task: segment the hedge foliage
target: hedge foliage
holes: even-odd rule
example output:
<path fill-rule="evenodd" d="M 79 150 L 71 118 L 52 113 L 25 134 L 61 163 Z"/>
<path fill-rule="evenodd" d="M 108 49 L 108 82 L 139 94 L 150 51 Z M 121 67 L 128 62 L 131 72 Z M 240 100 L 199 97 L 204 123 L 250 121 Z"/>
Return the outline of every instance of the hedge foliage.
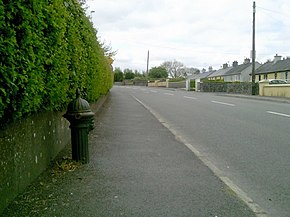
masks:
<path fill-rule="evenodd" d="M 0 0 L 0 78 L 0 121 L 14 120 L 23 116 L 37 111 L 50 110 L 62 110 L 75 96 L 76 88 L 86 92 L 86 98 L 89 102 L 96 101 L 101 95 L 106 94 L 111 87 L 113 78 L 111 66 L 96 35 L 96 31 L 87 17 L 84 10 L 80 5 L 77 0 L 19 0 L 15 1 L 5 0 Z"/>

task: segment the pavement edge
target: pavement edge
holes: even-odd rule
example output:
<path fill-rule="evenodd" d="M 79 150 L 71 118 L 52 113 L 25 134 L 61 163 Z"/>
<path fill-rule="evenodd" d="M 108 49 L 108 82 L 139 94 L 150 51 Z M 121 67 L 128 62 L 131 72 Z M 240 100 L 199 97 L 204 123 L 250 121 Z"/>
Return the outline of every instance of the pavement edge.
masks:
<path fill-rule="evenodd" d="M 150 107 L 133 95 L 130 95 L 147 110 L 165 127 L 175 136 L 175 138 L 183 144 L 199 158 L 217 177 L 228 187 L 254 212 L 257 217 L 269 217 L 265 211 L 257 204 L 241 189 L 235 184 L 227 177 L 223 175 L 221 171 L 209 160 L 201 153 L 189 143 L 187 142 L 185 138 L 172 127 L 169 123 Z"/>

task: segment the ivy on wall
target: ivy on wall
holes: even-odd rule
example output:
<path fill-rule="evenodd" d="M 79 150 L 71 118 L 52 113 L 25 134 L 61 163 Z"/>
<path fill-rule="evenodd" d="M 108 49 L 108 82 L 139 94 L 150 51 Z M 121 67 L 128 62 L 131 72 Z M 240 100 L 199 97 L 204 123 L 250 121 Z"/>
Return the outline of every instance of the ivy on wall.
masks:
<path fill-rule="evenodd" d="M 111 87 L 113 78 L 111 66 L 96 35 L 96 31 L 87 17 L 84 10 L 80 5 L 77 0 L 48 0 L 44 1 L 36 0 L 20 0 L 16 1 L 4 0 L 0 0 L 0 78 L 0 120 L 2 123 L 10 120 L 18 119 L 23 116 L 37 111 L 58 110 L 64 109 L 68 103 L 75 97 L 75 92 L 77 88 L 86 92 L 86 99 L 90 102 L 96 101 L 101 95 L 106 94 Z"/>

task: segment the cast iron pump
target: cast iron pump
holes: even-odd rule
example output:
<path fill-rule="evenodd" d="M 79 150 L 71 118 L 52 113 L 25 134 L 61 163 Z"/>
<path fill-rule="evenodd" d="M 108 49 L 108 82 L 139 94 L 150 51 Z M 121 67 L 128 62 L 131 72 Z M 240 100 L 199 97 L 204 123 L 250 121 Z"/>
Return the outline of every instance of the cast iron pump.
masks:
<path fill-rule="evenodd" d="M 89 132 L 94 128 L 94 114 L 91 110 L 88 102 L 80 97 L 80 92 L 81 91 L 77 90 L 76 95 L 76 99 L 69 103 L 66 112 L 63 116 L 65 118 L 70 122 L 71 133 L 72 153 L 72 160 L 79 161 L 83 163 L 88 163 L 89 161 L 88 140 L 88 136 Z"/>

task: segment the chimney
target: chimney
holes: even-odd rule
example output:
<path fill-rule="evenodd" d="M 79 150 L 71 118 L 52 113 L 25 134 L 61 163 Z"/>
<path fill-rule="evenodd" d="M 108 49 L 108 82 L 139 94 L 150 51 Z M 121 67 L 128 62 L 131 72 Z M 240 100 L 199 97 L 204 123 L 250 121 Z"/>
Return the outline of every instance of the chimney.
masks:
<path fill-rule="evenodd" d="M 234 61 L 232 65 L 234 67 L 238 66 L 238 62 L 236 61 Z"/>
<path fill-rule="evenodd" d="M 249 58 L 245 58 L 244 60 L 244 64 L 249 64 L 250 63 L 250 59 Z"/>
<path fill-rule="evenodd" d="M 278 56 L 278 55 L 277 53 L 274 57 L 274 63 L 275 63 L 281 60 L 282 56 Z"/>
<path fill-rule="evenodd" d="M 224 69 L 228 68 L 228 64 L 226 63 L 224 64 L 223 65 L 223 69 Z"/>
<path fill-rule="evenodd" d="M 208 71 L 211 72 L 213 71 L 212 65 L 211 67 L 210 65 Z"/>

